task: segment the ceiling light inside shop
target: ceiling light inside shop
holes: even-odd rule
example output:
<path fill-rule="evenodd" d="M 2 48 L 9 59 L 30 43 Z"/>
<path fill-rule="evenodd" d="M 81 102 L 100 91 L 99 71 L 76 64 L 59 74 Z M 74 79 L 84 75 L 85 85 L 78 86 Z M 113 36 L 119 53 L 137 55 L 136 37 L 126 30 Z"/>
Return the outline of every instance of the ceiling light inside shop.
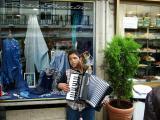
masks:
<path fill-rule="evenodd" d="M 38 9 L 37 8 L 33 8 L 33 10 L 37 11 Z"/>
<path fill-rule="evenodd" d="M 128 14 L 130 15 L 134 14 L 134 11 L 129 11 Z"/>
<path fill-rule="evenodd" d="M 15 16 L 19 17 L 22 15 L 18 14 Z"/>
<path fill-rule="evenodd" d="M 158 13 L 157 16 L 160 16 L 160 13 Z"/>
<path fill-rule="evenodd" d="M 127 11 L 127 16 L 131 16 L 129 17 L 133 16 L 131 17 L 136 16 L 136 12 L 134 11 L 129 11 L 128 13 Z"/>

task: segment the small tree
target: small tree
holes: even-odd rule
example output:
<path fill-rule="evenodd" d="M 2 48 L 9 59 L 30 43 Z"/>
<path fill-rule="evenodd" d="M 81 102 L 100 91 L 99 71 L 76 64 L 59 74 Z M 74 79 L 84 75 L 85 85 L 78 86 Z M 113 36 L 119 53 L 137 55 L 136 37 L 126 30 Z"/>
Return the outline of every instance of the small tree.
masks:
<path fill-rule="evenodd" d="M 135 74 L 138 67 L 139 61 L 138 49 L 140 48 L 140 45 L 133 40 L 132 38 L 119 36 L 115 36 L 110 43 L 107 44 L 104 51 L 105 57 L 105 63 L 107 66 L 106 73 L 108 74 L 110 83 L 113 88 L 113 95 L 117 97 L 119 99 L 128 99 L 132 97 L 132 91 L 133 83 L 131 78 L 133 78 Z"/>

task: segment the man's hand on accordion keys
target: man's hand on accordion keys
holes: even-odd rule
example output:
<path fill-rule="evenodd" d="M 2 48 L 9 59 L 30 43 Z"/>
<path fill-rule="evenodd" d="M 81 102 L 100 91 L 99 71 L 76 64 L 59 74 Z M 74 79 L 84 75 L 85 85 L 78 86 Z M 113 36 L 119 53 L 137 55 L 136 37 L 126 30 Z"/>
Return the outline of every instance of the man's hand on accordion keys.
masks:
<path fill-rule="evenodd" d="M 63 83 L 59 83 L 58 86 L 58 88 L 64 91 L 64 92 L 68 92 L 70 90 L 69 85 L 70 84 Z"/>

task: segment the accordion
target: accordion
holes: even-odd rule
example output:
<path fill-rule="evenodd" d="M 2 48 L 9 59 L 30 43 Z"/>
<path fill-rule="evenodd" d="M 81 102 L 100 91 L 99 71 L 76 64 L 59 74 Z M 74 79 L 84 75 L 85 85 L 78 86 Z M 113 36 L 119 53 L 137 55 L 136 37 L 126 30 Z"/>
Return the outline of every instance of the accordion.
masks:
<path fill-rule="evenodd" d="M 102 105 L 101 103 L 105 96 L 111 94 L 112 90 L 111 86 L 105 81 L 97 77 L 97 76 L 86 73 L 84 75 L 76 73 L 72 73 L 74 74 L 71 74 L 69 83 L 70 91 L 67 93 L 66 98 L 68 100 L 73 100 L 75 101 L 79 100 L 83 100 L 85 101 L 94 108 L 94 109 L 99 111 L 101 109 Z"/>

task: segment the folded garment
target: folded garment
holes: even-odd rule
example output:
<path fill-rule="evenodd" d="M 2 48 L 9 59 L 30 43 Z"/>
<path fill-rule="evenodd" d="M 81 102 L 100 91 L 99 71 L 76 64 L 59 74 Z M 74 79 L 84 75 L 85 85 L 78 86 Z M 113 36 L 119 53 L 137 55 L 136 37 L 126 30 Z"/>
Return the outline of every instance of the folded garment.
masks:
<path fill-rule="evenodd" d="M 44 87 L 37 86 L 37 87 L 32 89 L 31 92 L 33 94 L 40 95 L 50 92 L 51 90 L 43 88 Z"/>
<path fill-rule="evenodd" d="M 20 96 L 26 98 L 31 98 L 29 96 L 29 92 L 27 91 L 21 91 L 20 94 Z"/>
<path fill-rule="evenodd" d="M 0 97 L 0 100 L 4 100 L 11 99 L 11 96 L 5 95 L 4 95 Z"/>

